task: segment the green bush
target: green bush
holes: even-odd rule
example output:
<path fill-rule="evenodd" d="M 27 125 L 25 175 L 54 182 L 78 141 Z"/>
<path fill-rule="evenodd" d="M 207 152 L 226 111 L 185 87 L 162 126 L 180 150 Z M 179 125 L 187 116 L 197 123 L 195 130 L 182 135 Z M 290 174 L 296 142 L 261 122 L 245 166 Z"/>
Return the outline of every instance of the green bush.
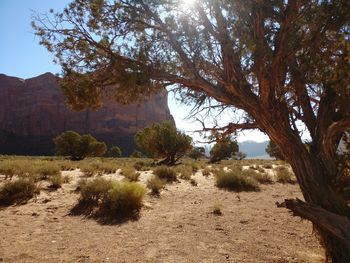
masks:
<path fill-rule="evenodd" d="M 128 167 L 124 167 L 126 168 L 123 168 L 121 173 L 122 173 L 123 176 L 131 182 L 135 182 L 138 181 L 140 174 L 139 172 L 136 172 L 134 168 Z"/>
<path fill-rule="evenodd" d="M 162 166 L 158 167 L 153 171 L 154 175 L 158 176 L 161 179 L 163 179 L 169 182 L 172 182 L 177 180 L 177 176 L 175 170 L 169 167 L 165 166 Z"/>
<path fill-rule="evenodd" d="M 247 176 L 237 169 L 227 172 L 223 171 L 219 171 L 216 175 L 216 186 L 220 188 L 223 188 L 228 190 L 241 191 L 259 191 L 259 186 L 257 180 L 256 180 L 250 176 Z"/>
<path fill-rule="evenodd" d="M 122 152 L 120 148 L 116 146 L 114 146 L 110 148 L 107 154 L 108 157 L 112 157 L 117 158 L 122 156 Z"/>
<path fill-rule="evenodd" d="M 99 177 L 92 180 L 80 180 L 78 184 L 78 188 L 80 192 L 81 196 L 80 198 L 80 202 L 88 203 L 93 202 L 91 203 L 96 203 L 101 202 L 107 193 L 110 189 L 113 183 L 109 180 L 104 179 Z"/>
<path fill-rule="evenodd" d="M 147 187 L 151 190 L 153 194 L 159 194 L 162 188 L 163 189 L 165 186 L 165 182 L 157 176 L 154 176 L 147 180 Z"/>
<path fill-rule="evenodd" d="M 214 163 L 220 161 L 224 159 L 229 159 L 233 157 L 238 153 L 239 149 L 238 143 L 235 141 L 231 140 L 231 138 L 227 137 L 225 138 L 221 138 L 213 147 L 210 152 L 210 162 Z"/>
<path fill-rule="evenodd" d="M 6 182 L 5 182 L 1 188 L 0 189 L 0 205 L 5 205 L 18 204 L 26 201 L 30 199 L 36 195 L 40 193 L 40 190 L 34 181 L 30 179 L 26 178 L 20 178 L 14 181 Z"/>
<path fill-rule="evenodd" d="M 142 206 L 142 201 L 146 191 L 145 187 L 137 183 L 125 181 L 123 182 L 114 181 L 111 186 L 107 193 L 104 197 L 103 202 L 103 206 L 113 215 L 134 213 L 139 211 Z"/>
<path fill-rule="evenodd" d="M 106 151 L 106 145 L 104 142 L 100 142 L 90 135 L 86 134 L 87 135 L 80 135 L 79 133 L 72 131 L 66 131 L 54 138 L 53 140 L 56 146 L 56 151 L 57 155 L 68 156 L 74 161 L 81 160 L 87 157 L 102 156 Z"/>

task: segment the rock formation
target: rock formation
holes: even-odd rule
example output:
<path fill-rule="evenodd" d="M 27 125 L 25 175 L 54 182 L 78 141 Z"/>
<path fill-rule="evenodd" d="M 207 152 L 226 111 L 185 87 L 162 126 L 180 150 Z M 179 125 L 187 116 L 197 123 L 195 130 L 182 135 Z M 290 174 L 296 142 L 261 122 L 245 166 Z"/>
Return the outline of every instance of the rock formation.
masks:
<path fill-rule="evenodd" d="M 154 122 L 173 121 L 167 103 L 167 95 L 166 91 L 160 93 L 140 104 L 121 105 L 111 101 L 104 101 L 103 106 L 96 111 L 89 109 L 79 112 L 74 111 L 66 107 L 64 97 L 57 83 L 57 77 L 49 72 L 39 76 L 25 80 L 0 74 L 0 154 L 45 155 L 54 154 L 53 137 L 66 130 L 72 130 L 82 133 L 88 133 L 105 142 L 110 146 L 115 145 L 121 147 L 124 153 L 128 154 L 134 149 L 133 136 L 140 129 Z"/>

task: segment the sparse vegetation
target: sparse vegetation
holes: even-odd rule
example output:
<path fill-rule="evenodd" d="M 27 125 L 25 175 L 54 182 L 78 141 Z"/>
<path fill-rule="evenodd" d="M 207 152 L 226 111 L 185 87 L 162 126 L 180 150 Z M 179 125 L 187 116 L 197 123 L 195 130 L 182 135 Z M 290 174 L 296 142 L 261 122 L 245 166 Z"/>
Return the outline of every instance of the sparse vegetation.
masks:
<path fill-rule="evenodd" d="M 216 179 L 216 185 L 217 187 L 235 191 L 259 191 L 259 188 L 258 181 L 252 177 L 242 174 L 242 172 L 237 169 L 235 169 L 231 171 L 222 171 L 222 170 L 217 173 L 215 177 Z"/>
<path fill-rule="evenodd" d="M 40 190 L 36 183 L 32 180 L 27 178 L 20 178 L 13 181 L 10 181 L 6 182 L 1 186 L 0 191 L 0 205 L 4 205 L 19 204 L 27 201 L 32 198 L 36 195 L 39 194 Z"/>
<path fill-rule="evenodd" d="M 203 176 L 209 176 L 211 173 L 211 169 L 207 167 L 203 169 L 202 172 Z"/>
<path fill-rule="evenodd" d="M 177 180 L 177 176 L 175 170 L 172 168 L 165 166 L 161 166 L 154 169 L 153 173 L 161 179 L 163 179 L 167 181 L 168 182 L 172 182 Z"/>
<path fill-rule="evenodd" d="M 135 182 L 138 181 L 140 174 L 139 172 L 136 172 L 134 168 L 130 167 L 126 167 L 122 169 L 122 172 L 121 172 L 124 177 L 131 182 Z"/>
<path fill-rule="evenodd" d="M 57 175 L 50 176 L 48 179 L 48 180 L 50 184 L 50 188 L 57 189 L 61 187 L 64 182 L 64 179 L 62 175 L 60 174 L 55 174 Z"/>
<path fill-rule="evenodd" d="M 216 203 L 213 207 L 212 213 L 215 215 L 217 215 L 221 216 L 222 215 L 221 206 L 222 205 L 217 204 Z"/>
<path fill-rule="evenodd" d="M 190 181 L 191 185 L 196 186 L 198 185 L 197 181 L 193 178 L 191 178 Z"/>
<path fill-rule="evenodd" d="M 283 183 L 287 183 L 294 184 L 296 182 L 293 177 L 293 175 L 286 167 L 282 166 L 279 167 L 275 169 L 276 173 L 276 178 L 277 182 Z"/>
<path fill-rule="evenodd" d="M 152 194 L 159 194 L 162 188 L 163 189 L 165 186 L 165 182 L 157 176 L 154 176 L 147 180 L 147 187 L 151 190 Z"/>

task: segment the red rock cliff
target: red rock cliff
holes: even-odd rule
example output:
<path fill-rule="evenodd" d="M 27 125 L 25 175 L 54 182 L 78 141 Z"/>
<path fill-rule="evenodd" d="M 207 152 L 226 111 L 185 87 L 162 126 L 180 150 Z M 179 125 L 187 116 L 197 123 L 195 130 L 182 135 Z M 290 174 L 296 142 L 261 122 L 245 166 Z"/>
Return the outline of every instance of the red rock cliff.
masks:
<path fill-rule="evenodd" d="M 65 130 L 72 130 L 82 133 L 89 133 L 111 145 L 117 145 L 124 149 L 124 153 L 129 153 L 134 149 L 133 136 L 138 130 L 154 122 L 173 121 L 167 103 L 167 94 L 165 90 L 140 104 L 121 105 L 111 101 L 104 101 L 104 105 L 96 111 L 88 110 L 77 112 L 69 109 L 65 104 L 63 95 L 57 84 L 57 78 L 49 72 L 39 76 L 25 80 L 0 74 L 0 154 L 52 154 L 55 150 L 51 139 Z"/>

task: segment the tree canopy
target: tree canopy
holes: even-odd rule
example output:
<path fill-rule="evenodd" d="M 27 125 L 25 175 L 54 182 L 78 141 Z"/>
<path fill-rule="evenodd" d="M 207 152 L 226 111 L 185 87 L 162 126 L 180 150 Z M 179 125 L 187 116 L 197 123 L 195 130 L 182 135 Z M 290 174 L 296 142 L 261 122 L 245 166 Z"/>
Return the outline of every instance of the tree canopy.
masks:
<path fill-rule="evenodd" d="M 271 141 L 270 140 L 265 150 L 269 155 L 271 157 L 275 158 L 279 160 L 284 160 L 284 158 L 282 154 L 281 153 L 281 152 L 276 144 Z"/>
<path fill-rule="evenodd" d="M 213 147 L 210 152 L 210 162 L 217 162 L 224 159 L 229 159 L 234 157 L 239 151 L 239 147 L 236 141 L 232 140 L 229 136 L 218 141 Z"/>
<path fill-rule="evenodd" d="M 192 138 L 189 136 L 177 130 L 171 123 L 166 122 L 164 123 L 157 123 L 149 126 L 138 132 L 135 136 L 135 141 L 137 146 L 144 151 L 154 158 L 166 158 L 160 162 L 163 164 L 174 165 L 177 160 L 184 156 L 186 153 L 192 149 Z"/>
<path fill-rule="evenodd" d="M 66 131 L 61 134 L 55 137 L 54 142 L 56 146 L 56 154 L 64 156 L 70 156 L 72 160 L 81 160 L 87 157 L 92 157 L 101 156 L 105 153 L 107 148 L 105 143 L 97 141 L 95 138 L 88 134 L 82 135 L 76 132 L 72 131 Z"/>
<path fill-rule="evenodd" d="M 341 233 L 350 233 L 350 209 L 343 196 L 336 190 L 341 171 L 338 164 L 337 148 L 343 133 L 350 125 L 350 54 L 349 36 L 350 32 L 350 0 L 269 0 L 265 1 L 249 0 L 211 0 L 195 1 L 191 8 L 182 8 L 181 1 L 129 0 L 110 1 L 106 0 L 74 0 L 63 12 L 34 18 L 33 26 L 41 40 L 63 68 L 63 78 L 61 85 L 69 103 L 78 109 L 85 107 L 97 108 L 100 104 L 100 98 L 106 93 L 113 94 L 117 101 L 124 103 L 139 99 L 167 86 L 177 90 L 187 102 L 193 102 L 198 111 L 209 109 L 240 109 L 243 113 L 240 119 L 232 118 L 232 122 L 222 127 L 214 127 L 225 135 L 240 129 L 260 129 L 279 147 L 284 157 L 291 165 L 304 195 L 305 203 L 299 200 L 286 200 L 286 207 L 299 215 L 312 221 L 322 237 L 329 257 L 335 262 L 346 262 L 350 256 L 350 237 Z M 304 133 L 309 134 L 310 141 L 306 147 L 301 139 Z"/>

